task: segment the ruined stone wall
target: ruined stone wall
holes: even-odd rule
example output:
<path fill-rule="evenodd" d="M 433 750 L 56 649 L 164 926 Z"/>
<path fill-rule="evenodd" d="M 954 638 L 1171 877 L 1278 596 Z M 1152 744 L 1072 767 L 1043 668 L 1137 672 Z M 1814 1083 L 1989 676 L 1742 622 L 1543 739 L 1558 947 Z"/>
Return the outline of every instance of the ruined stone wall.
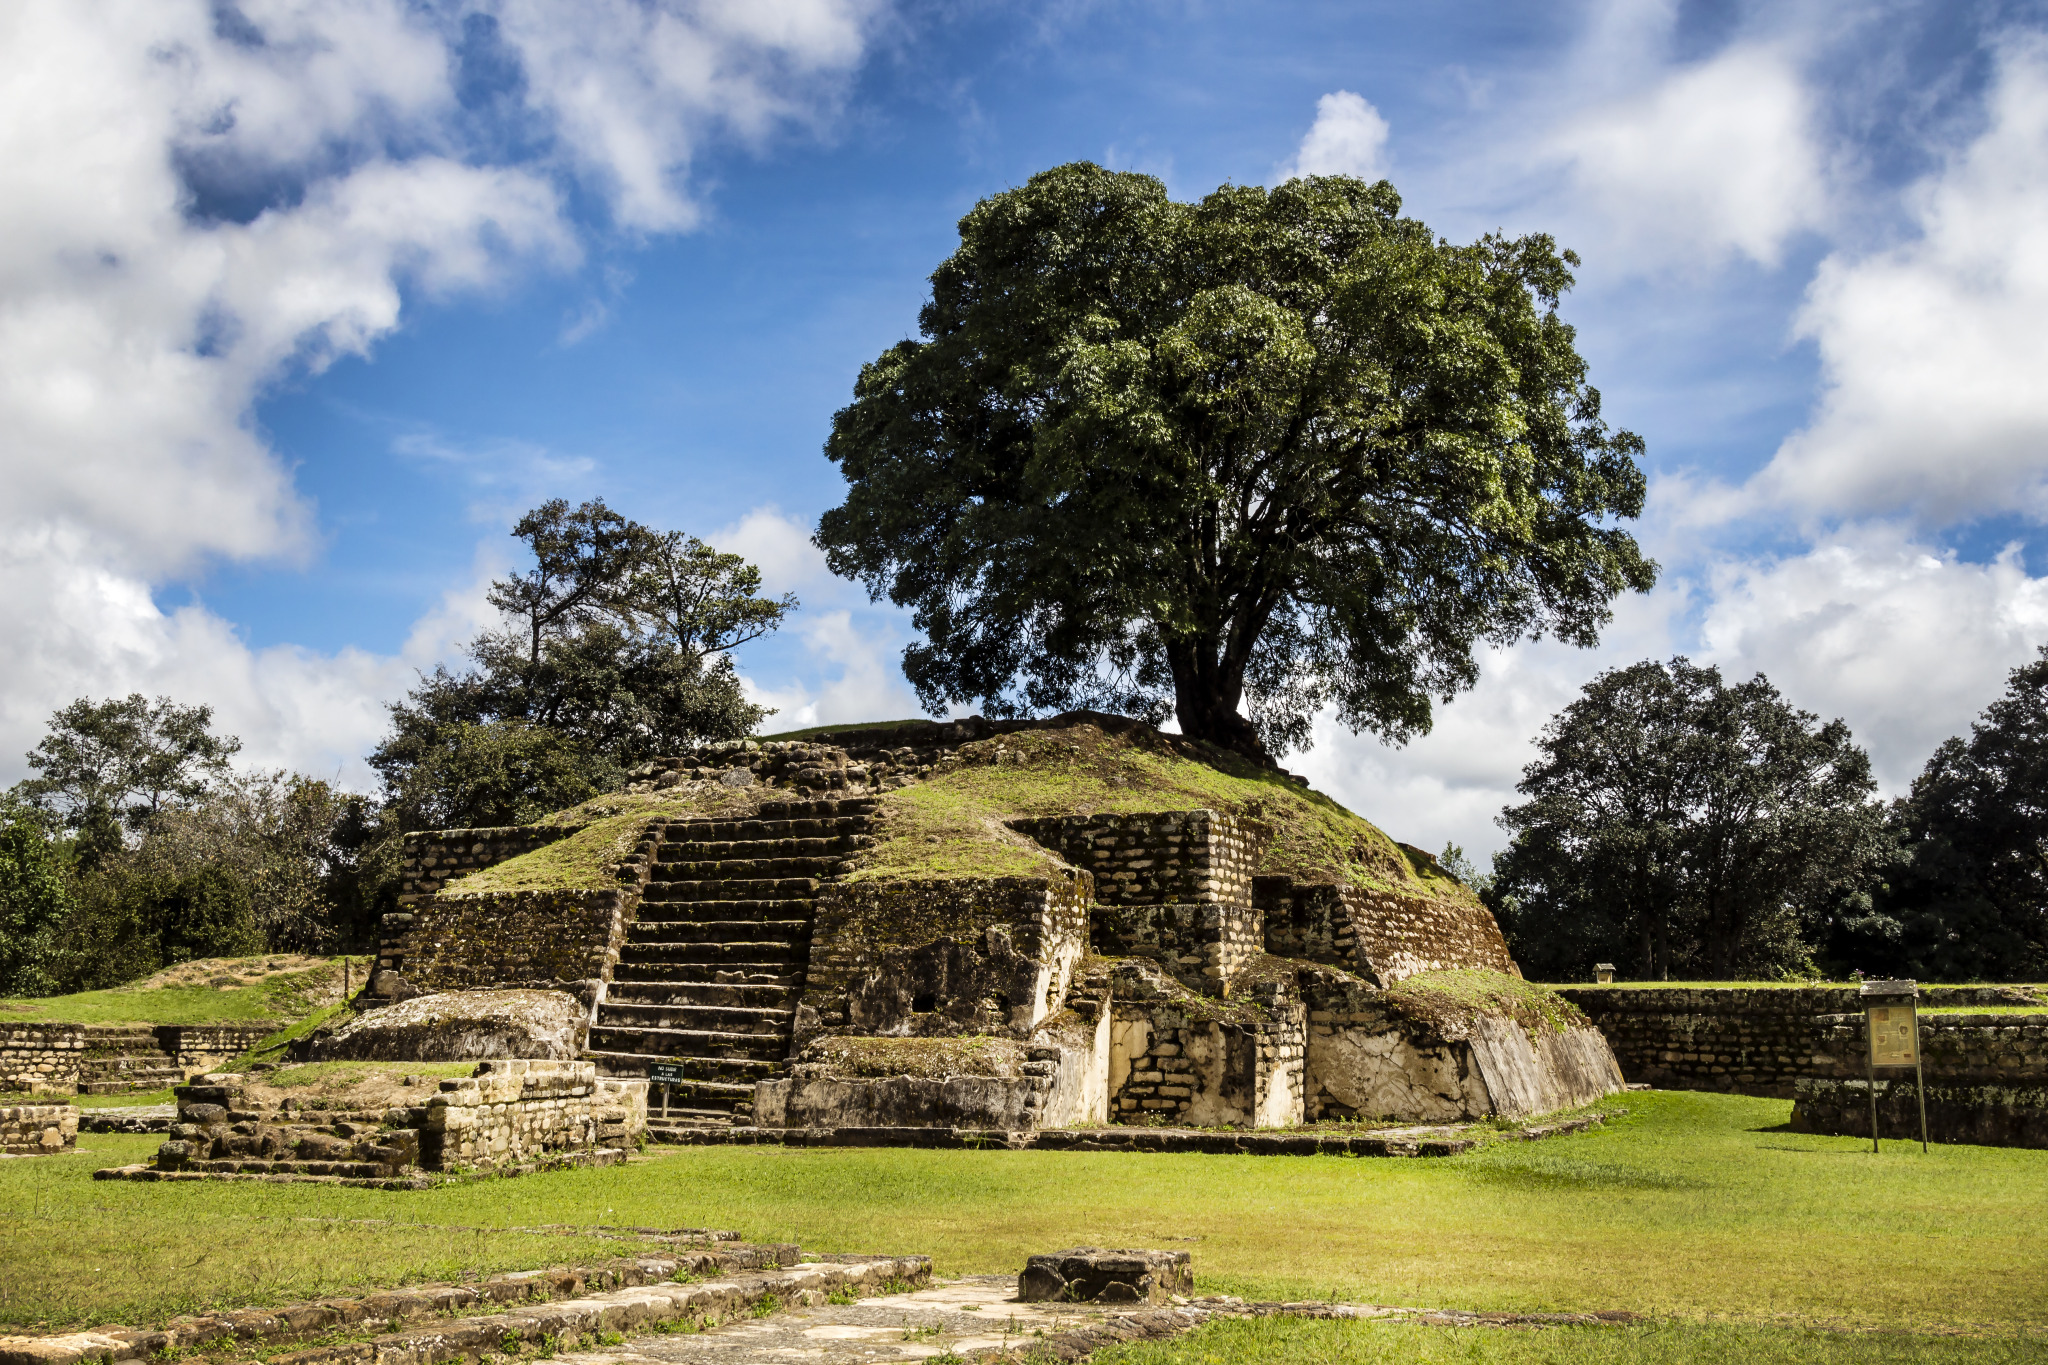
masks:
<path fill-rule="evenodd" d="M 531 825 L 493 828 L 411 832 L 404 836 L 404 858 L 399 902 L 402 907 L 432 898 L 452 879 L 510 860 L 580 831 L 581 825 Z"/>
<path fill-rule="evenodd" d="M 2048 1085 L 1999 1083 L 1957 1084 L 1930 1079 L 1925 1086 L 1926 1131 L 1930 1141 L 2048 1149 Z M 1871 1088 L 1864 1079 L 1801 1079 L 1795 1082 L 1790 1128 L 1796 1132 L 1863 1137 L 1871 1135 Z M 1917 1140 L 1921 1134 L 1921 1096 L 1910 1073 L 1887 1073 L 1877 1078 L 1877 1129 L 1881 1140 Z"/>
<path fill-rule="evenodd" d="M 75 1149 L 80 1114 L 76 1106 L 39 1104 L 0 1107 L 0 1153 L 15 1155 L 51 1154 Z"/>
<path fill-rule="evenodd" d="M 1581 1008 L 1607 1038 L 1628 1081 L 1664 1088 L 1710 1090 L 1791 1099 L 1800 1079 L 1859 1080 L 1865 1076 L 1863 1007 L 1855 988 L 1692 988 L 1576 987 L 1558 991 Z M 1919 1021 L 1923 1066 L 1928 1082 L 2048 1085 L 2048 1015 L 1920 1014 Z M 1979 997 L 1936 988 L 1923 992 L 1922 1009 L 1947 997 L 1962 1005 Z"/>
<path fill-rule="evenodd" d="M 1261 982 L 1259 998 L 1230 1006 L 1195 996 L 1140 959 L 1120 962 L 1114 978 L 1109 1046 L 1108 1109 L 1110 1122 L 1128 1124 L 1281 1126 L 1301 1122 L 1305 1047 L 1305 1012 L 1293 991 L 1282 982 Z"/>
<path fill-rule="evenodd" d="M 1424 971 L 1448 968 L 1483 968 L 1520 975 L 1496 922 L 1483 905 L 1351 886 L 1296 883 L 1285 877 L 1258 877 L 1253 885 L 1254 903 L 1262 909 L 1266 952 L 1270 954 L 1343 967 L 1384 987 Z"/>
<path fill-rule="evenodd" d="M 395 999 L 422 992 L 498 988 L 571 989 L 593 1003 L 610 977 L 648 879 L 666 822 L 654 821 L 615 870 L 616 888 L 441 894 L 409 900 L 407 909 L 383 916 L 377 964 L 365 995 L 373 1001 Z M 484 859 L 489 852 L 463 855 Z"/>
<path fill-rule="evenodd" d="M 1098 907 L 1091 918 L 1092 950 L 1102 955 L 1144 957 L 1153 960 L 1183 984 L 1209 995 L 1227 996 L 1244 969 L 1266 951 L 1262 913 L 1247 904 L 1197 903 Z"/>
<path fill-rule="evenodd" d="M 1267 827 L 1256 821 L 1201 808 L 1189 811 L 1141 814 L 1108 814 L 1016 820 L 1011 825 L 1095 877 L 1096 897 L 1103 905 L 1149 905 L 1225 902 L 1252 905 L 1252 874 L 1271 836 Z"/>
<path fill-rule="evenodd" d="M 646 1081 L 598 1078 L 595 1063 L 576 1061 L 498 1060 L 481 1062 L 472 1077 L 442 1080 L 439 1093 L 429 1100 L 419 1138 L 420 1166 L 430 1170 L 454 1170 L 512 1165 L 559 1153 L 592 1151 L 607 1140 L 634 1139 L 646 1129 Z"/>
<path fill-rule="evenodd" d="M 1063 1002 L 1074 968 L 1088 948 L 1088 906 L 1095 892 L 1088 872 L 1069 871 L 1046 878 L 946 879 L 860 882 L 825 886 L 818 895 L 806 987 L 796 1018 L 794 1048 L 824 1032 L 841 1031 L 890 1036 L 931 1036 L 984 1032 L 1023 1038 Z"/>
<path fill-rule="evenodd" d="M 389 954 L 380 954 L 380 970 L 398 971 L 416 991 L 442 991 L 496 988 L 564 989 L 608 978 L 638 896 L 628 889 L 523 891 L 435 897 L 417 908 Z"/>
<path fill-rule="evenodd" d="M 98 1078 L 134 1076 L 146 1088 L 172 1084 L 242 1053 L 282 1026 L 279 1021 L 253 1021 L 240 1024 L 203 1026 L 87 1025 L 64 1023 L 0 1025 L 0 1090 L 70 1093 Z"/>

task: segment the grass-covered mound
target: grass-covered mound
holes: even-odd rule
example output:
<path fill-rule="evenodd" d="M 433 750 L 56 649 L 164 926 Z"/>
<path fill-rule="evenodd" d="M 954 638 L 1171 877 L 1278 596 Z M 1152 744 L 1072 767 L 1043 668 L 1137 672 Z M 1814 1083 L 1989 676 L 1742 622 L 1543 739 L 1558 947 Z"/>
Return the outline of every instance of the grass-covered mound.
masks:
<path fill-rule="evenodd" d="M 1379 998 L 1395 1012 L 1453 1037 L 1464 1033 L 1481 1016 L 1511 1018 L 1529 1032 L 1562 1032 L 1574 1027 L 1589 1026 L 1590 1021 L 1579 1008 L 1547 987 L 1501 972 L 1481 968 L 1455 968 L 1422 972 L 1388 986 Z"/>
<path fill-rule="evenodd" d="M 609 885 L 612 872 L 639 840 L 651 820 L 724 817 L 743 818 L 751 814 L 764 794 L 762 789 L 735 789 L 708 782 L 694 782 L 664 791 L 612 793 L 554 813 L 538 823 L 545 825 L 578 826 L 577 832 L 521 856 L 453 880 L 443 888 L 443 894 L 479 894 L 504 891 L 590 889 Z M 788 792 L 769 793 L 786 798 Z"/>
<path fill-rule="evenodd" d="M 1259 871 L 1309 882 L 1344 882 L 1413 894 L 1467 898 L 1472 894 L 1419 850 L 1405 849 L 1369 822 L 1329 798 L 1226 750 L 1136 726 L 1111 733 L 1093 724 L 1018 731 L 964 744 L 945 756 L 926 780 L 882 796 L 877 845 L 862 857 L 854 878 L 940 878 L 1043 875 L 1048 855 L 1004 824 L 1018 818 L 1169 811 L 1204 807 L 1257 818 L 1273 828 L 1274 840 Z"/>
<path fill-rule="evenodd" d="M 184 962 L 119 987 L 60 996 L 0 1000 L 0 1022 L 39 1023 L 200 1025 L 300 1018 L 339 1002 L 343 990 L 343 961 L 284 953 L 241 958 L 213 958 Z M 354 959 L 354 984 L 361 985 L 368 960 Z"/>

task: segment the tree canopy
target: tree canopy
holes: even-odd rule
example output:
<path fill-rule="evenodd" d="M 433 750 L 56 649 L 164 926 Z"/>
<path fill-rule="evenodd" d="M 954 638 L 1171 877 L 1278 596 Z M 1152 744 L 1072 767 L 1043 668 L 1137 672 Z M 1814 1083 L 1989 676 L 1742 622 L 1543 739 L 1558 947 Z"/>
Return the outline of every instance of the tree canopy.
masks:
<path fill-rule="evenodd" d="M 392 731 L 368 759 L 384 781 L 387 802 L 405 829 L 518 824 L 589 798 L 615 784 L 622 769 L 652 756 L 680 751 L 700 739 L 745 736 L 769 712 L 747 701 L 727 651 L 772 631 L 797 604 L 793 596 L 765 598 L 758 568 L 682 533 L 657 531 L 621 516 L 599 499 L 573 507 L 558 498 L 526 514 L 512 529 L 531 554 L 531 566 L 492 583 L 488 599 L 502 614 L 500 626 L 481 632 L 467 647 L 473 666 L 460 672 L 439 668 L 391 708 Z"/>
<path fill-rule="evenodd" d="M 1183 732 L 1257 754 L 1304 745 L 1314 713 L 1328 703 L 1346 725 L 1401 740 L 1429 729 L 1432 705 L 1475 681 L 1474 646 L 1548 632 L 1581 645 L 1593 643 L 1616 594 L 1650 587 L 1656 568 L 1612 521 L 1642 510 L 1641 440 L 1608 427 L 1558 305 L 1577 259 L 1543 235 L 1450 244 L 1401 211 L 1393 186 L 1336 176 L 1291 180 L 1272 190 L 1226 185 L 1196 204 L 1172 202 L 1159 180 L 1077 162 L 981 202 L 959 223 L 960 248 L 934 272 L 919 331 L 865 366 L 825 448 L 850 484 L 845 504 L 824 514 L 815 537 L 834 569 L 911 610 L 924 639 L 906 649 L 904 670 L 928 708 L 972 701 L 998 716 L 1087 705 L 1177 720 Z"/>
<path fill-rule="evenodd" d="M 2039 980 L 2048 974 L 2048 646 L 2036 660 L 2011 672 L 2005 694 L 1987 708 L 1967 739 L 1951 738 L 1939 746 L 1893 815 L 1906 855 L 1878 904 L 1882 914 L 1852 928 L 1842 947 L 1881 969 L 1941 980 Z"/>
<path fill-rule="evenodd" d="M 152 703 L 138 693 L 98 702 L 81 697 L 52 716 L 46 735 L 26 758 L 35 775 L 15 786 L 17 797 L 58 815 L 69 830 L 89 833 L 98 844 L 118 836 L 113 821 L 137 831 L 168 806 L 195 799 L 228 770 L 228 760 L 241 749 L 239 738 L 213 735 L 211 707 L 181 705 L 164 696 Z"/>
<path fill-rule="evenodd" d="M 1641 979 L 1667 979 L 1673 971 L 1722 980 L 1740 972 L 1808 969 L 1812 946 L 1826 940 L 1836 917 L 1868 912 L 1870 890 L 1890 848 L 1867 757 L 1841 720 L 1825 722 L 1788 704 L 1763 674 L 1730 686 L 1717 671 L 1678 657 L 1666 664 L 1650 661 L 1600 674 L 1547 727 L 1517 789 L 1529 799 L 1500 816 L 1514 840 L 1496 859 L 1488 896 L 1519 960 L 1541 979 L 1585 979 L 1596 960 L 1610 960 Z"/>

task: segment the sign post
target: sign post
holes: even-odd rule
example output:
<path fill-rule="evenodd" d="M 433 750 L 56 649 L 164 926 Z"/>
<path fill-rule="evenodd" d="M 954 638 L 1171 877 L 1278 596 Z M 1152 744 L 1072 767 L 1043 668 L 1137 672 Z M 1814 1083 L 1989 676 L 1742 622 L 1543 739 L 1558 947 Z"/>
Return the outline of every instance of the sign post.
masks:
<path fill-rule="evenodd" d="M 662 1092 L 661 1118 L 665 1121 L 668 1117 L 670 1086 L 684 1079 L 682 1065 L 677 1063 L 657 1063 L 650 1066 L 649 1073 L 650 1082 L 661 1086 Z"/>
<path fill-rule="evenodd" d="M 1924 1090 L 1924 1075 L 1918 1042 L 1916 981 L 1865 981 L 1859 991 L 1866 1018 L 1866 1071 L 1869 1088 L 1873 1153 L 1878 1151 L 1877 1097 L 1875 1083 L 1877 1070 L 1912 1067 L 1915 1073 L 1923 1151 L 1928 1150 Z"/>

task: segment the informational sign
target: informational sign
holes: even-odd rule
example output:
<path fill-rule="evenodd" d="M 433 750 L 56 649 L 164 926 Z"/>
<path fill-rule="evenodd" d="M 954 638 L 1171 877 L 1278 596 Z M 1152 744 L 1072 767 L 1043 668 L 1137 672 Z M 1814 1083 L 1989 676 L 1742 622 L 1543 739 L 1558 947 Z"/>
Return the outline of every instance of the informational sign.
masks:
<path fill-rule="evenodd" d="M 1914 1067 L 1918 1065 L 1916 1006 L 1911 1003 L 1893 1003 L 1882 1005 L 1869 1005 L 1866 1010 L 1870 1064 L 1875 1068 L 1898 1067 Z"/>
<path fill-rule="evenodd" d="M 682 1083 L 685 1079 L 684 1068 L 681 1064 L 671 1063 L 658 1063 L 650 1066 L 648 1079 L 653 1083 L 666 1084 Z"/>

